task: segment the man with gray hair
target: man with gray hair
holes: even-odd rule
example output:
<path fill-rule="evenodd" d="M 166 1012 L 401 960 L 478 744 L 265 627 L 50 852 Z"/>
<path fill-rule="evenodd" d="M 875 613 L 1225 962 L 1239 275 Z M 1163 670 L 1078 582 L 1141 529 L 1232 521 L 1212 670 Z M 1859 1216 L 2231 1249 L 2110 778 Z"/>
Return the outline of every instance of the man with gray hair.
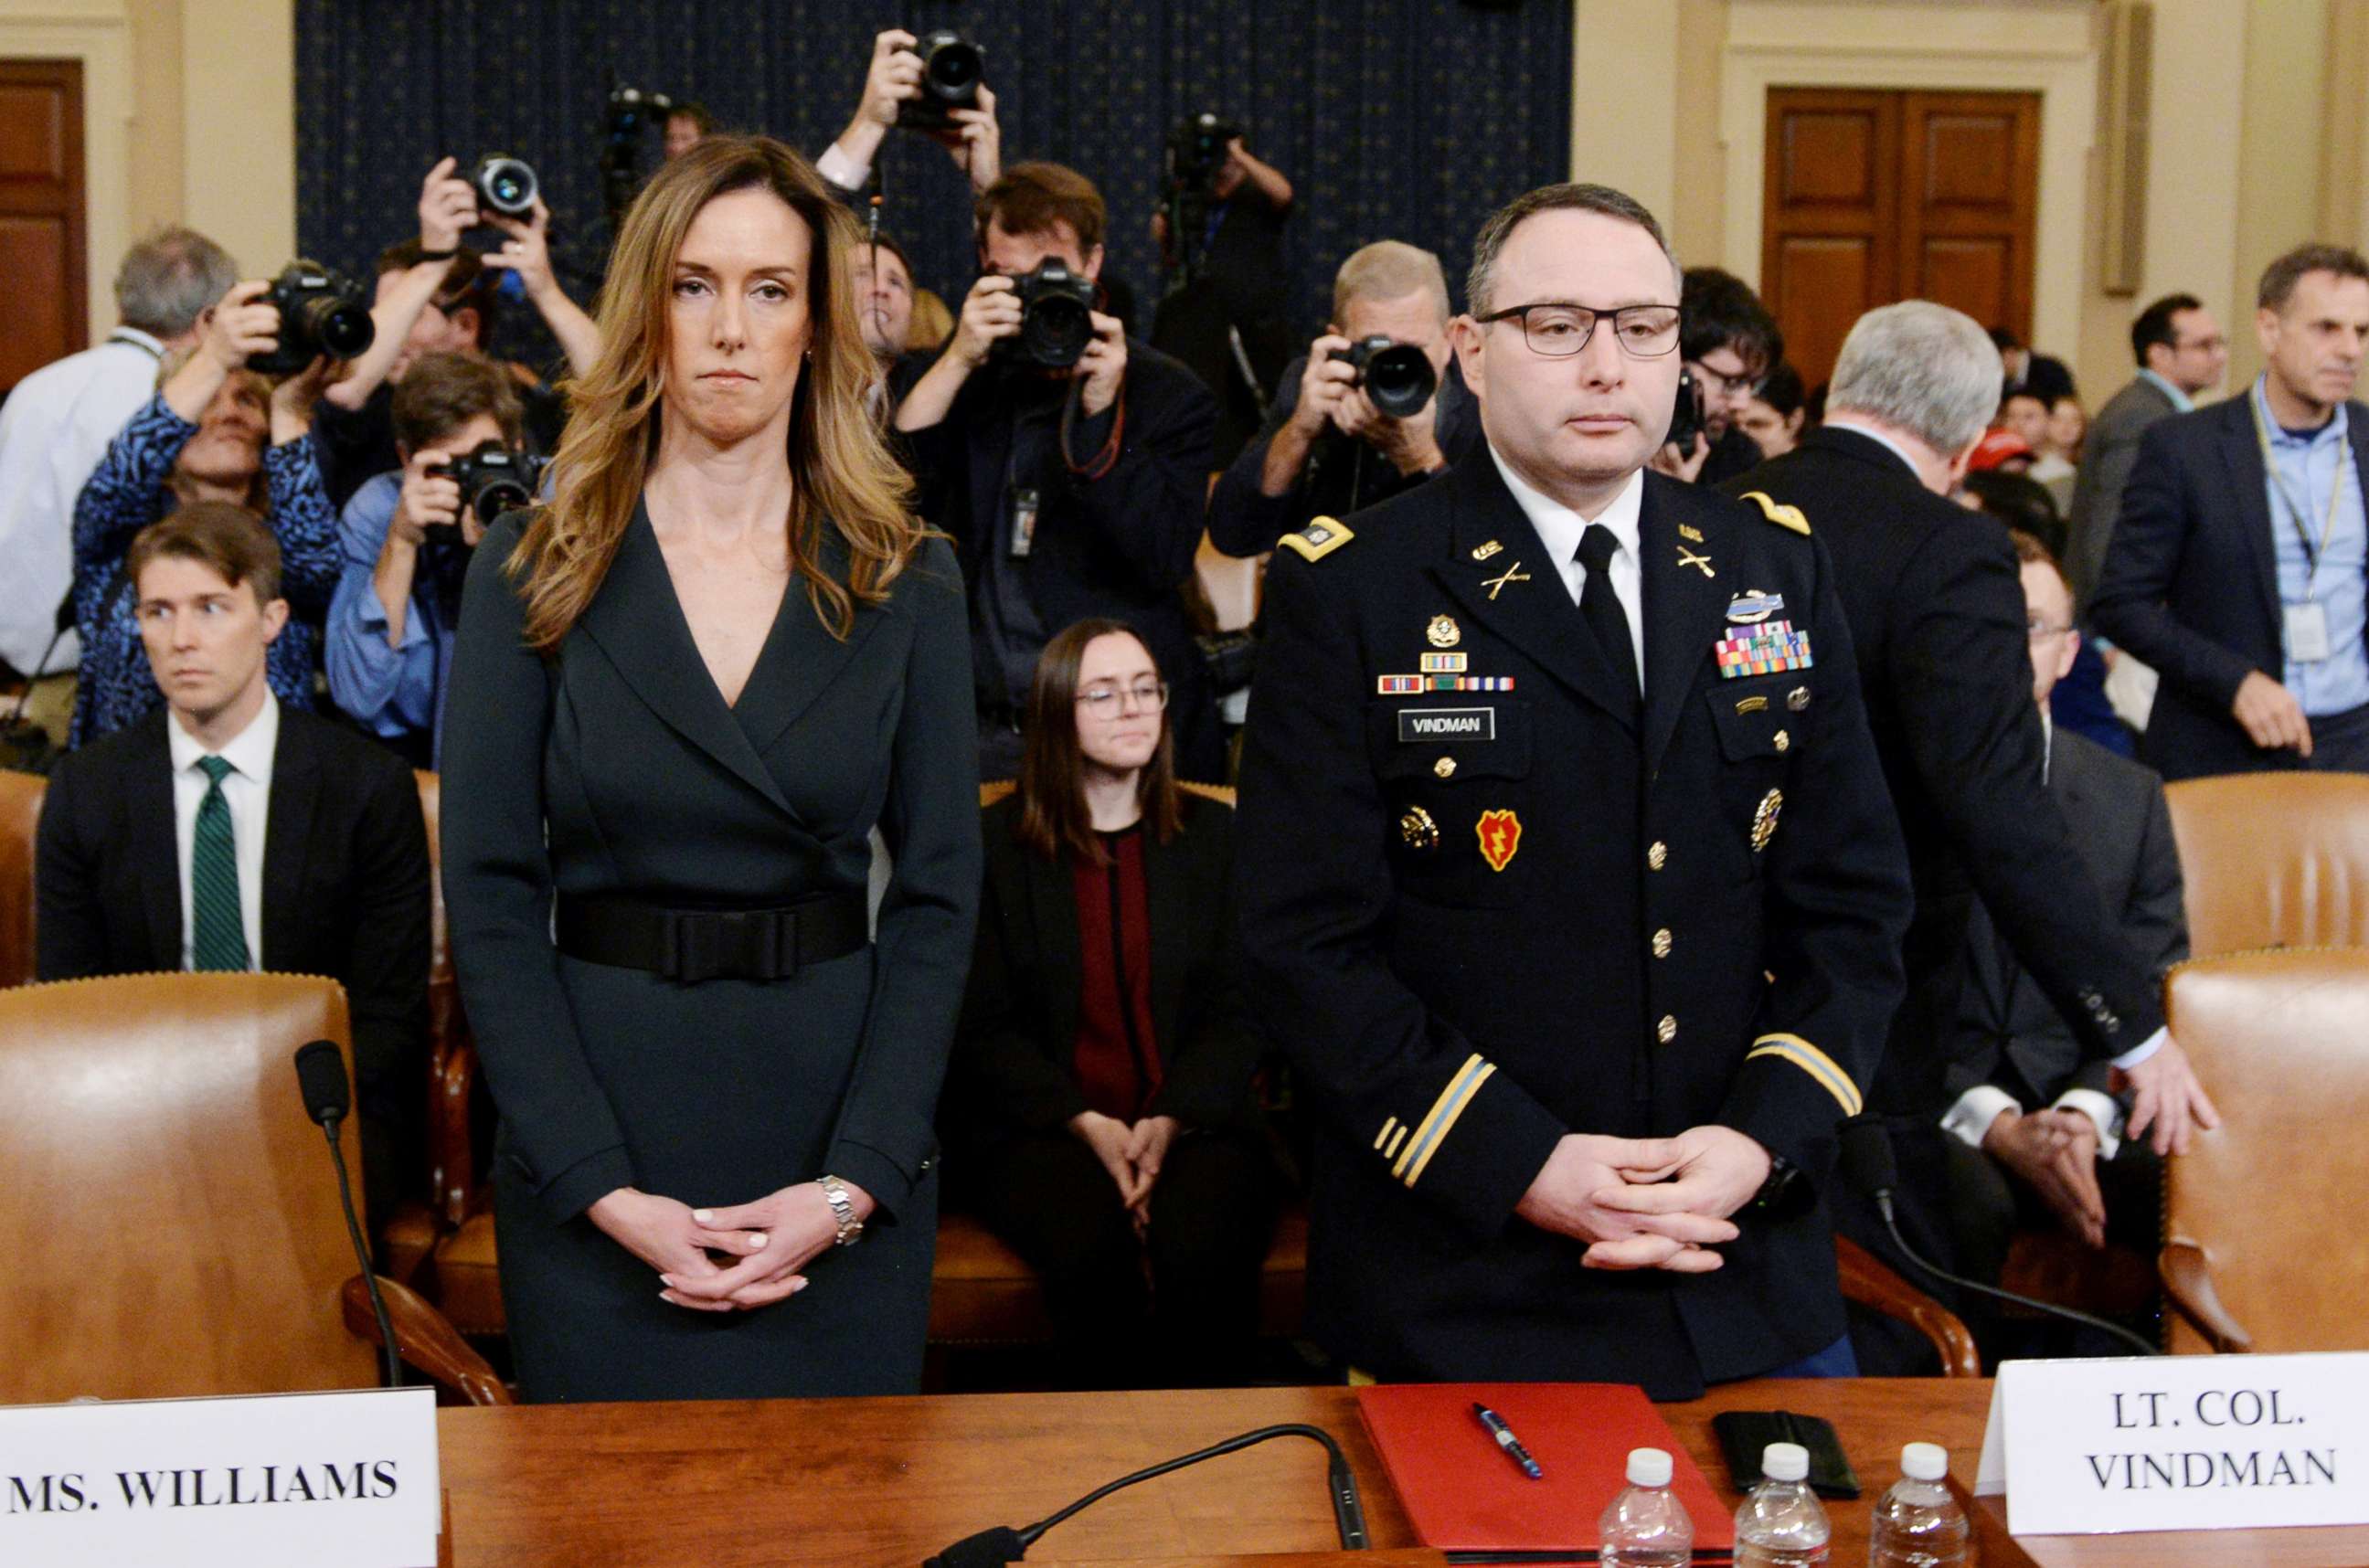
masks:
<path fill-rule="evenodd" d="M 17 383 L 0 410 L 0 677 L 14 681 L 65 672 L 36 681 L 28 711 L 61 739 L 72 704 L 72 677 L 80 655 L 71 628 L 60 634 L 59 612 L 72 580 L 71 523 L 75 499 L 116 433 L 154 393 L 159 363 L 167 353 L 195 344 L 211 308 L 238 279 L 235 265 L 220 246 L 190 229 L 161 228 L 130 248 L 114 280 L 120 324 L 101 344 L 41 368 Z"/>
<path fill-rule="evenodd" d="M 2032 701 L 2026 604 L 2005 528 L 1947 499 L 1997 406 L 2002 362 L 1987 334 L 1968 315 L 1928 301 L 1906 301 L 1865 314 L 1846 338 L 1831 382 L 1825 422 L 1793 451 L 1727 483 L 1731 494 L 1766 496 L 1805 513 L 1829 549 L 1863 681 L 1869 720 L 1907 846 L 1917 903 L 1905 947 L 1907 988 L 1868 1102 L 1890 1122 L 1901 1168 L 1898 1216 L 1913 1247 L 1949 1265 L 1952 1251 L 1942 1116 L 1949 1108 L 1944 1046 L 1957 1013 L 1966 928 L 1977 895 L 2004 943 L 2073 1026 L 2086 1059 L 2109 1059 L 2133 1094 L 2125 1136 L 2152 1132 L 2157 1151 L 2185 1150 L 2194 1126 L 2216 1126 L 2217 1116 L 2164 1025 L 2152 956 L 2135 951 L 2089 877 L 2063 811 L 2044 784 L 2045 738 Z M 1847 1197 L 1837 1217 L 1844 1231 L 1883 1255 L 1900 1256 L 1871 1207 Z M 1859 1359 L 1869 1375 L 1907 1370 L 1863 1338 Z"/>
<path fill-rule="evenodd" d="M 1480 418 L 1448 346 L 1448 288 L 1437 256 L 1404 242 L 1383 240 L 1366 246 L 1345 259 L 1336 273 L 1332 316 L 1325 332 L 1285 369 L 1264 426 L 1229 465 L 1211 498 L 1207 523 L 1212 543 L 1226 555 L 1249 557 L 1275 549 L 1278 539 L 1321 515 L 1341 516 L 1391 498 L 1447 470 L 1479 448 Z M 1428 365 L 1436 390 L 1417 409 L 1394 415 L 1375 399 L 1375 383 L 1390 374 L 1369 360 L 1384 344 L 1415 350 Z M 1367 354 L 1367 363 L 1340 356 Z"/>

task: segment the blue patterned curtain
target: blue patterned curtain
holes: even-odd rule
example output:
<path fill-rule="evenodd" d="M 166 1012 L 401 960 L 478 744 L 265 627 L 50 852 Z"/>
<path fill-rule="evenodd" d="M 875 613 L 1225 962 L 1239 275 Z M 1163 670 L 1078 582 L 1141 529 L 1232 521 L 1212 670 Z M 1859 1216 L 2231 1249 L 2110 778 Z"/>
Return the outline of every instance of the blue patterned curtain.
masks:
<path fill-rule="evenodd" d="M 1474 229 L 1490 210 L 1528 188 L 1566 177 L 1570 118 L 1570 6 L 1543 0 L 1497 9 L 1450 0 L 1303 0 L 1261 7 L 1216 0 L 968 0 L 924 5 L 795 0 L 297 0 L 299 236 L 308 256 L 364 272 L 379 248 L 413 233 L 418 180 L 437 156 L 509 152 L 532 163 L 561 223 L 598 246 L 602 109 L 611 72 L 631 86 L 703 101 L 727 128 L 772 132 L 816 156 L 845 124 L 859 93 L 874 32 L 886 25 L 956 25 L 983 44 L 1000 106 L 1005 162 L 1041 156 L 1073 166 L 1097 183 L 1111 209 L 1108 266 L 1135 287 L 1146 321 L 1162 285 L 1148 225 L 1159 199 L 1164 134 L 1182 115 L 1208 109 L 1248 125 L 1248 146 L 1291 177 L 1299 196 L 1287 242 L 1296 322 L 1310 332 L 1328 314 L 1332 271 L 1351 249 L 1379 237 L 1402 238 L 1436 251 L 1459 280 Z M 913 251 L 921 281 L 957 303 L 973 272 L 966 189 L 948 157 L 921 138 L 892 133 L 885 154 L 885 222 Z"/>

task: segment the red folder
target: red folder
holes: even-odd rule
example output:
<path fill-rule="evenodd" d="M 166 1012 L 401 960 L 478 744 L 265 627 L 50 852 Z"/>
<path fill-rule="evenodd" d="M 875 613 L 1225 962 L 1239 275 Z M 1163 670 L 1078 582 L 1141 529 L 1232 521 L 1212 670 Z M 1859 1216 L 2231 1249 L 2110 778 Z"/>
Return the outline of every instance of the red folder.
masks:
<path fill-rule="evenodd" d="M 1674 1457 L 1673 1490 L 1693 1521 L 1698 1564 L 1733 1561 L 1734 1517 L 1642 1390 L 1629 1384 L 1414 1384 L 1368 1386 L 1355 1391 L 1364 1423 L 1421 1543 L 1469 1562 L 1595 1561 L 1599 1516 L 1626 1483 L 1626 1458 L 1633 1448 L 1660 1448 Z M 1533 1481 L 1503 1451 L 1471 1412 L 1476 1402 L 1493 1408 L 1537 1461 L 1544 1479 Z"/>

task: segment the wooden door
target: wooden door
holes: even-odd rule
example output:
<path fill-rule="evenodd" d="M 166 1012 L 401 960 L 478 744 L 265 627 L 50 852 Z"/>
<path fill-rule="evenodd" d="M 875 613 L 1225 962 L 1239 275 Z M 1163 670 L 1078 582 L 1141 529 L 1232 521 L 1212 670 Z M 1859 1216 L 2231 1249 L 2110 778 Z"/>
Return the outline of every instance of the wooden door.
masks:
<path fill-rule="evenodd" d="M 31 371 L 87 345 L 82 70 L 79 61 L 0 61 L 0 393 L 4 393 Z"/>
<path fill-rule="evenodd" d="M 1768 105 L 1762 293 L 1787 333 L 1788 355 L 1810 386 L 1825 381 L 1849 326 L 1867 309 L 1905 298 L 1929 298 L 1960 309 L 1987 326 L 2004 325 L 2029 341 L 2037 202 L 2038 95 L 1793 88 L 1770 90 Z"/>

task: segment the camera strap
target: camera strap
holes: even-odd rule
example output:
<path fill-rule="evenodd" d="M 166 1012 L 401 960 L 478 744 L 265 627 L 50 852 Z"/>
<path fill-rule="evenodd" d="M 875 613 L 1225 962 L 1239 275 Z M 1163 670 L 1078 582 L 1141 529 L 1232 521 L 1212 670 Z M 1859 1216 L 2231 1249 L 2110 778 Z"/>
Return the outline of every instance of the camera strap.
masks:
<path fill-rule="evenodd" d="M 1115 466 L 1123 441 L 1126 414 L 1126 388 L 1123 382 L 1114 403 L 1112 430 L 1101 449 L 1088 462 L 1081 464 L 1071 453 L 1071 434 L 1074 419 L 1082 405 L 1084 378 L 1073 378 L 1062 407 L 1058 439 L 1060 456 L 1072 475 L 1094 481 L 1105 476 Z"/>

